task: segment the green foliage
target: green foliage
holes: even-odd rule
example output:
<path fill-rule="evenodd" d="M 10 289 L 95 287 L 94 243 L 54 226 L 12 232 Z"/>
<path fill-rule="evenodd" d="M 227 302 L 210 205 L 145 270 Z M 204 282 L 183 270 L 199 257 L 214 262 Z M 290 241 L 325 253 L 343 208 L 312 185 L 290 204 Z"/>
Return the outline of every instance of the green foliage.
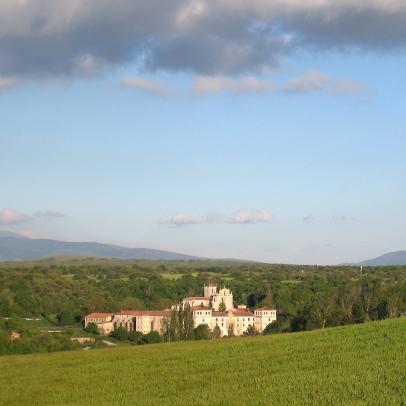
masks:
<path fill-rule="evenodd" d="M 36 405 L 89 405 L 89 398 L 96 405 L 134 404 L 138 406 L 157 405 L 167 406 L 206 405 L 373 405 L 403 405 L 406 398 L 406 366 L 405 345 L 406 317 L 389 320 L 301 333 L 255 337 L 248 339 L 216 340 L 163 344 L 147 346 L 122 346 L 113 350 L 75 351 L 60 353 L 2 357 L 0 361 L 0 405 L 26 405 L 28 401 Z"/>
<path fill-rule="evenodd" d="M 58 313 L 57 317 L 58 323 L 65 326 L 67 325 L 71 325 L 75 323 L 73 312 L 70 309 L 62 311 L 59 315 Z"/>
<path fill-rule="evenodd" d="M 218 309 L 219 309 L 220 312 L 225 312 L 227 310 L 226 305 L 224 302 L 224 300 L 222 299 Z"/>
<path fill-rule="evenodd" d="M 0 317 L 17 316 L 21 318 L 40 317 L 63 326 L 73 325 L 81 321 L 83 316 L 91 312 L 114 312 L 126 309 L 164 309 L 188 296 L 201 296 L 204 283 L 214 283 L 220 286 L 225 285 L 233 291 L 235 303 L 246 303 L 250 308 L 269 305 L 278 309 L 278 319 L 269 332 L 302 331 L 397 317 L 406 313 L 406 266 L 364 268 L 362 272 L 358 267 L 277 265 L 219 261 L 132 261 L 86 258 L 59 258 L 40 261 L 7 263 L 0 263 Z M 186 309 L 173 314 L 163 326 L 163 337 L 165 341 L 192 340 L 194 333 L 191 314 Z"/>
<path fill-rule="evenodd" d="M 192 340 L 194 336 L 194 332 L 193 328 L 194 324 L 193 317 L 193 311 L 188 304 L 184 309 L 181 308 L 172 310 L 170 318 L 164 319 L 161 327 L 161 331 L 163 338 L 163 340 L 168 342 L 173 341 L 177 341 Z"/>
<path fill-rule="evenodd" d="M 194 329 L 194 339 L 197 340 L 206 340 L 210 338 L 211 336 L 211 332 L 209 326 L 206 324 L 201 324 Z"/>
<path fill-rule="evenodd" d="M 259 335 L 258 331 L 256 330 L 255 326 L 251 325 L 250 324 L 245 332 L 243 332 L 244 337 L 245 336 L 255 336 Z"/>
<path fill-rule="evenodd" d="M 291 327 L 290 322 L 286 317 L 279 317 L 277 320 L 267 325 L 263 332 L 264 335 L 279 333 L 286 333 L 290 331 L 291 331 Z"/>
<path fill-rule="evenodd" d="M 136 331 L 132 331 L 128 333 L 127 337 L 130 342 L 138 343 L 142 340 L 143 334 L 140 332 Z"/>
<path fill-rule="evenodd" d="M 97 335 L 98 333 L 97 325 L 94 323 L 88 323 L 85 329 L 85 331 L 91 334 Z"/>
<path fill-rule="evenodd" d="M 118 340 L 128 340 L 129 335 L 127 331 L 124 327 L 118 327 L 110 333 L 110 336 Z"/>
<path fill-rule="evenodd" d="M 148 344 L 153 344 L 160 343 L 161 341 L 161 337 L 158 332 L 154 331 L 152 331 L 147 334 L 143 336 L 143 341 Z"/>
<path fill-rule="evenodd" d="M 221 330 L 219 326 L 215 326 L 211 334 L 211 338 L 213 339 L 217 339 L 221 338 Z"/>

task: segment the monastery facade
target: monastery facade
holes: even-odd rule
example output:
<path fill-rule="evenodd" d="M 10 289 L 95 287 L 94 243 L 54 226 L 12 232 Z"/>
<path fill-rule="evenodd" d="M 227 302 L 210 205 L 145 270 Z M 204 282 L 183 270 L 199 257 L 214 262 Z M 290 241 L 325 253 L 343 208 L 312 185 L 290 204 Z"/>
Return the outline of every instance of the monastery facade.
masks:
<path fill-rule="evenodd" d="M 146 310 L 128 310 L 117 313 L 91 313 L 84 318 L 85 328 L 91 323 L 95 323 L 100 334 L 107 335 L 116 329 L 122 327 L 129 331 L 137 331 L 144 334 L 154 331 L 161 333 L 161 329 L 165 318 L 170 319 L 172 309 L 184 309 L 189 306 L 193 312 L 194 328 L 205 323 L 212 330 L 217 326 L 220 328 L 222 337 L 232 333 L 237 336 L 241 335 L 247 330 L 249 326 L 254 326 L 257 331 L 261 333 L 265 329 L 267 325 L 275 321 L 277 311 L 269 307 L 263 307 L 255 309 L 252 311 L 244 305 L 239 305 L 234 309 L 233 294 L 229 289 L 225 288 L 218 290 L 216 285 L 205 285 L 203 291 L 204 296 L 198 297 L 187 297 L 183 299 L 181 303 L 173 305 L 170 309 L 160 311 Z"/>

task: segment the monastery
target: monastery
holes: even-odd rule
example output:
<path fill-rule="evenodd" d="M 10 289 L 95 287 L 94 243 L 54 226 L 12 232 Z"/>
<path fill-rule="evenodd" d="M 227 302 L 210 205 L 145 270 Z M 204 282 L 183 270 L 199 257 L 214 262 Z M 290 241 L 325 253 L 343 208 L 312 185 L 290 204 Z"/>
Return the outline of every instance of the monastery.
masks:
<path fill-rule="evenodd" d="M 181 303 L 173 305 L 170 309 L 160 311 L 150 310 L 128 310 L 117 313 L 91 313 L 84 318 L 85 327 L 90 323 L 95 323 L 100 334 L 107 335 L 119 327 L 123 327 L 128 331 L 137 331 L 144 334 L 154 331 L 161 333 L 161 328 L 163 320 L 170 317 L 173 309 L 186 309 L 189 305 L 193 312 L 194 327 L 204 324 L 207 324 L 212 331 L 218 325 L 222 336 L 227 336 L 231 330 L 235 336 L 241 335 L 247 330 L 249 326 L 254 326 L 258 332 L 262 333 L 266 326 L 276 320 L 276 310 L 269 307 L 265 307 L 257 308 L 252 311 L 242 304 L 234 309 L 233 294 L 229 289 L 225 288 L 218 290 L 216 285 L 205 285 L 203 291 L 203 297 L 187 297 L 183 299 Z"/>

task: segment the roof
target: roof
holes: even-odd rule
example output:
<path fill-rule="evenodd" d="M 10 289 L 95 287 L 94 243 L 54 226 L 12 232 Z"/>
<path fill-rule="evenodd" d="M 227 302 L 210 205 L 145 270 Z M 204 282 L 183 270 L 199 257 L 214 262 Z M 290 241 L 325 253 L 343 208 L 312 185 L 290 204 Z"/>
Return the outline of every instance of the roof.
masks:
<path fill-rule="evenodd" d="M 113 314 L 111 313 L 91 313 L 84 317 L 89 318 L 107 318 L 113 316 Z"/>
<path fill-rule="evenodd" d="M 211 299 L 207 297 L 187 297 L 183 299 L 184 301 L 187 300 L 201 300 L 208 301 Z"/>
<path fill-rule="evenodd" d="M 260 307 L 262 308 L 258 308 L 254 309 L 257 311 L 260 310 L 258 311 L 267 310 L 265 311 L 270 310 L 276 310 L 270 307 Z"/>
<path fill-rule="evenodd" d="M 194 310 L 212 310 L 208 307 L 199 305 L 200 306 L 195 306 L 191 309 Z"/>
<path fill-rule="evenodd" d="M 227 317 L 227 312 L 216 311 L 212 311 L 212 316 L 219 317 Z"/>
<path fill-rule="evenodd" d="M 231 314 L 234 316 L 245 316 L 249 317 L 254 316 L 254 312 L 253 314 L 249 309 L 235 309 L 231 311 Z"/>
<path fill-rule="evenodd" d="M 138 316 L 158 316 L 165 317 L 170 316 L 171 312 L 170 310 L 126 310 L 121 312 L 117 314 L 119 315 Z"/>

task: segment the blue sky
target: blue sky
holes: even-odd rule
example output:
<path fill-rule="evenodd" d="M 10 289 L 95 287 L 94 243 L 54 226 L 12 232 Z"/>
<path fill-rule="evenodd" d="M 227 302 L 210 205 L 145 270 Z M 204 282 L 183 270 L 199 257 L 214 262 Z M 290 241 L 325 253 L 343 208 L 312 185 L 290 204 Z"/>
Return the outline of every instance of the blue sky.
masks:
<path fill-rule="evenodd" d="M 90 240 L 139 247 L 157 248 L 210 257 L 231 257 L 290 263 L 334 263 L 366 259 L 391 250 L 406 249 L 404 206 L 406 201 L 406 133 L 404 104 L 406 57 L 402 42 L 383 49 L 362 42 L 354 33 L 357 49 L 343 48 L 338 35 L 330 40 L 336 45 L 322 49 L 306 44 L 277 56 L 278 64 L 262 61 L 268 68 L 256 71 L 254 61 L 244 61 L 244 69 L 229 69 L 222 58 L 205 73 L 206 65 L 172 67 L 173 61 L 184 61 L 172 45 L 155 59 L 161 61 L 168 52 L 174 52 L 174 59 L 154 69 L 141 66 L 137 58 L 112 63 L 106 56 L 101 68 L 93 66 L 100 60 L 85 59 L 86 72 L 77 73 L 68 63 L 58 62 L 66 71 L 56 72 L 10 55 L 16 74 L 0 61 L 0 229 L 17 231 L 32 237 L 45 237 L 79 241 Z M 54 52 L 47 43 L 37 53 L 47 55 Z M 12 34 L 0 32 L 0 43 L 12 38 Z M 24 62 L 33 64 L 27 72 L 20 67 Z M 388 30 L 375 29 L 376 35 L 388 35 Z M 386 24 L 388 18 L 386 14 L 381 19 Z"/>

